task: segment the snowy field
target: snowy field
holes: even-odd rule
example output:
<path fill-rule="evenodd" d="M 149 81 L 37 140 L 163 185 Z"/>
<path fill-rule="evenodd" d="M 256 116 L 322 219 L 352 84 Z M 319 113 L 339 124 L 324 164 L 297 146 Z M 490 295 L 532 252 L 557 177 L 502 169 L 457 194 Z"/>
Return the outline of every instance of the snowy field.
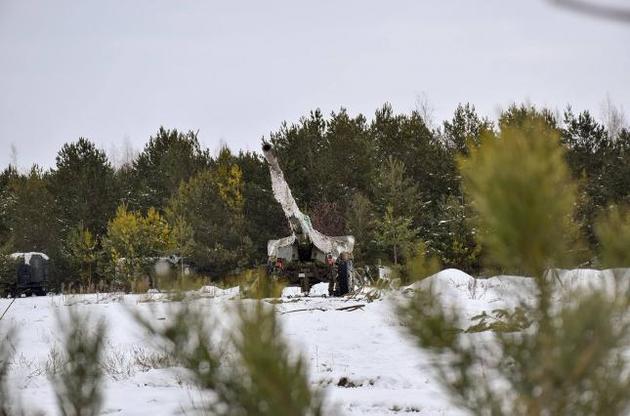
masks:
<path fill-rule="evenodd" d="M 285 289 L 281 303 L 276 304 L 285 335 L 291 345 L 310 361 L 310 374 L 313 385 L 324 389 L 330 407 L 327 414 L 362 415 L 422 414 L 427 415 L 455 415 L 464 414 L 451 406 L 432 376 L 428 359 L 405 335 L 394 310 L 394 302 L 391 297 L 369 303 L 358 299 L 332 299 L 321 296 L 326 288 L 320 285 L 307 298 L 300 296 L 295 288 Z M 194 387 L 183 382 L 181 376 L 173 368 L 150 368 L 151 349 L 144 332 L 135 323 L 128 310 L 136 309 L 156 320 L 168 320 L 170 302 L 159 302 L 155 295 L 132 295 L 100 294 L 22 298 L 16 300 L 0 323 L 3 329 L 13 324 L 19 331 L 19 339 L 5 339 L 17 349 L 9 379 L 27 409 L 42 411 L 46 414 L 56 414 L 54 395 L 47 376 L 47 368 L 55 364 L 50 351 L 60 348 L 60 337 L 56 328 L 56 316 L 72 307 L 108 322 L 108 333 L 105 366 L 107 377 L 104 414 L 137 415 L 159 415 L 184 414 L 201 395 Z M 481 312 L 514 305 L 519 300 L 532 299 L 526 294 L 532 286 L 531 279 L 503 276 L 478 281 L 458 270 L 448 269 L 416 285 L 433 284 L 445 302 L 455 305 L 471 317 Z M 237 300 L 238 292 L 217 290 L 206 290 L 196 302 L 208 311 L 208 315 L 221 318 Z M 560 291 L 573 287 L 611 283 L 611 273 L 581 270 L 561 273 L 558 286 Z M 364 303 L 364 308 L 351 311 L 334 309 Z M 6 309 L 11 299 L 0 299 L 0 313 Z M 347 380 L 346 386 L 338 386 L 344 376 Z M 298 309 L 315 309 L 304 311 L 290 312 Z"/>

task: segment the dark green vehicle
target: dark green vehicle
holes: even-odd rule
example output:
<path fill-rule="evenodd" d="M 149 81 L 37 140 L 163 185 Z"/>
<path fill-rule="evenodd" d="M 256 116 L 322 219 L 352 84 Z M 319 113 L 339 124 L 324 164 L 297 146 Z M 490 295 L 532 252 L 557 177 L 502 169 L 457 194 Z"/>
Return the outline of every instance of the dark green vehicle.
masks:
<path fill-rule="evenodd" d="M 4 297 L 17 297 L 23 295 L 33 295 L 42 296 L 46 295 L 48 287 L 49 259 L 47 255 L 43 253 L 31 252 L 33 253 L 14 253 L 7 256 L 4 269 L 0 281 L 0 294 Z"/>

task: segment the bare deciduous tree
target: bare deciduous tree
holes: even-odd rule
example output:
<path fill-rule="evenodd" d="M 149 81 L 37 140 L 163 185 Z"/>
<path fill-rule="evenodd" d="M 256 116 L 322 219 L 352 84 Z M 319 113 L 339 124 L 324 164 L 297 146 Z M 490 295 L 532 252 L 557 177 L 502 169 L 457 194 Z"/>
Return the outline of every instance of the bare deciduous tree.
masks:
<path fill-rule="evenodd" d="M 609 136 L 613 140 L 615 140 L 623 128 L 627 127 L 627 124 L 623 107 L 616 106 L 608 94 L 602 105 L 602 119 Z"/>

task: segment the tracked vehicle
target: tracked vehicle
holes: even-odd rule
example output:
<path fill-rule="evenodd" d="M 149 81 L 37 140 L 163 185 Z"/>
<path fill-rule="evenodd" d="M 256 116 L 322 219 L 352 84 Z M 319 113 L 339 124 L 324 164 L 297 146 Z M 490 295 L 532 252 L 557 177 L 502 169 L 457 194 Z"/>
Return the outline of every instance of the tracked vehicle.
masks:
<path fill-rule="evenodd" d="M 352 253 L 355 241 L 353 236 L 328 236 L 314 229 L 309 217 L 300 211 L 282 172 L 277 159 L 270 144 L 263 143 L 263 154 L 268 163 L 271 177 L 273 193 L 276 199 L 280 204 L 288 221 L 292 234 L 284 238 L 268 241 L 268 273 L 271 278 L 286 280 L 289 285 L 301 287 L 302 291 L 308 294 L 312 285 L 323 282 L 328 283 L 328 289 L 329 295 L 342 295 L 348 292 L 352 285 Z"/>

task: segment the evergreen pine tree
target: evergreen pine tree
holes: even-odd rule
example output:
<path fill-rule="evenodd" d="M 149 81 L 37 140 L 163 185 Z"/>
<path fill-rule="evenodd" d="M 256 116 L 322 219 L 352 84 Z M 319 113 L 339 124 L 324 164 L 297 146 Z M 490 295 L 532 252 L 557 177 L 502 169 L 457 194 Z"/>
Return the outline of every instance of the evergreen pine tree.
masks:
<path fill-rule="evenodd" d="M 420 290 L 411 302 L 401 308 L 408 330 L 433 357 L 432 361 L 443 385 L 456 405 L 478 415 L 623 415 L 630 409 L 628 359 L 623 351 L 630 339 L 629 299 L 621 286 L 601 289 L 571 290 L 556 303 L 552 302 L 558 276 L 555 267 L 563 265 L 572 257 L 575 227 L 571 220 L 575 199 L 575 189 L 566 166 L 557 131 L 538 119 L 528 119 L 514 127 L 503 126 L 498 141 L 490 137 L 461 164 L 466 190 L 479 214 L 481 242 L 486 246 L 492 262 L 510 273 L 524 273 L 534 277 L 536 305 L 521 304 L 533 326 L 516 334 L 498 331 L 480 341 L 457 329 L 464 320 L 456 310 L 446 308 L 434 292 Z M 608 237 L 608 231 L 622 223 L 621 230 L 627 230 L 627 217 L 618 217 L 602 229 L 603 249 L 617 253 L 614 242 Z M 621 260 L 625 265 L 630 259 L 627 255 Z"/>
<path fill-rule="evenodd" d="M 56 211 L 55 196 L 49 191 L 48 182 L 49 176 L 39 167 L 34 165 L 27 175 L 15 177 L 11 180 L 8 186 L 9 205 L 7 209 L 7 215 L 10 226 L 13 246 L 16 251 L 28 252 L 33 251 L 40 251 L 52 256 L 59 251 L 59 225 L 50 214 Z"/>
<path fill-rule="evenodd" d="M 49 190 L 55 196 L 56 208 L 55 216 L 60 224 L 62 236 L 66 236 L 70 231 L 81 224 L 92 233 L 97 236 L 103 235 L 106 229 L 108 220 L 113 216 L 117 205 L 117 192 L 114 179 L 114 171 L 104 152 L 100 150 L 90 141 L 84 138 L 79 138 L 76 142 L 64 145 L 57 155 L 55 169 L 51 171 L 49 179 Z"/>
<path fill-rule="evenodd" d="M 374 205 L 367 197 L 360 193 L 355 193 L 350 202 L 345 214 L 345 222 L 349 233 L 355 237 L 355 244 L 353 252 L 354 258 L 360 263 L 368 263 L 376 261 L 375 254 L 376 249 L 375 224 L 376 215 Z"/>
<path fill-rule="evenodd" d="M 394 264 L 397 265 L 401 259 L 409 256 L 410 252 L 416 241 L 417 232 L 413 227 L 411 217 L 395 216 L 393 206 L 388 205 L 382 218 L 376 222 L 376 226 L 375 235 L 377 244 L 390 255 Z"/>
<path fill-rule="evenodd" d="M 245 232 L 242 172 L 227 150 L 213 165 L 212 170 L 204 170 L 182 185 L 176 195 L 170 200 L 167 211 L 170 219 L 181 219 L 192 227 L 194 243 L 192 259 L 200 271 L 215 274 L 224 273 L 249 263 L 251 250 L 251 241 Z"/>
<path fill-rule="evenodd" d="M 64 243 L 64 254 L 73 268 L 78 271 L 81 284 L 88 287 L 94 283 L 94 278 L 97 266 L 96 263 L 98 256 L 98 242 L 94 235 L 86 228 L 81 223 L 78 226 L 71 230 L 66 237 Z"/>
<path fill-rule="evenodd" d="M 459 104 L 455 110 L 452 120 L 443 122 L 443 133 L 444 139 L 448 147 L 461 154 L 467 155 L 471 147 L 479 146 L 481 141 L 482 136 L 492 131 L 493 127 L 491 122 L 487 119 L 480 118 L 476 112 L 474 105 L 467 103 L 465 105 Z"/>
<path fill-rule="evenodd" d="M 179 188 L 180 184 L 190 179 L 193 175 L 207 167 L 209 162 L 209 155 L 207 150 L 202 150 L 198 140 L 197 133 L 190 131 L 183 133 L 175 129 L 171 130 L 160 127 L 155 136 L 151 137 L 144 149 L 134 161 L 131 173 L 130 188 L 126 190 L 124 196 L 130 208 L 146 211 L 151 207 L 161 210 L 165 208 L 171 196 L 175 194 Z"/>

